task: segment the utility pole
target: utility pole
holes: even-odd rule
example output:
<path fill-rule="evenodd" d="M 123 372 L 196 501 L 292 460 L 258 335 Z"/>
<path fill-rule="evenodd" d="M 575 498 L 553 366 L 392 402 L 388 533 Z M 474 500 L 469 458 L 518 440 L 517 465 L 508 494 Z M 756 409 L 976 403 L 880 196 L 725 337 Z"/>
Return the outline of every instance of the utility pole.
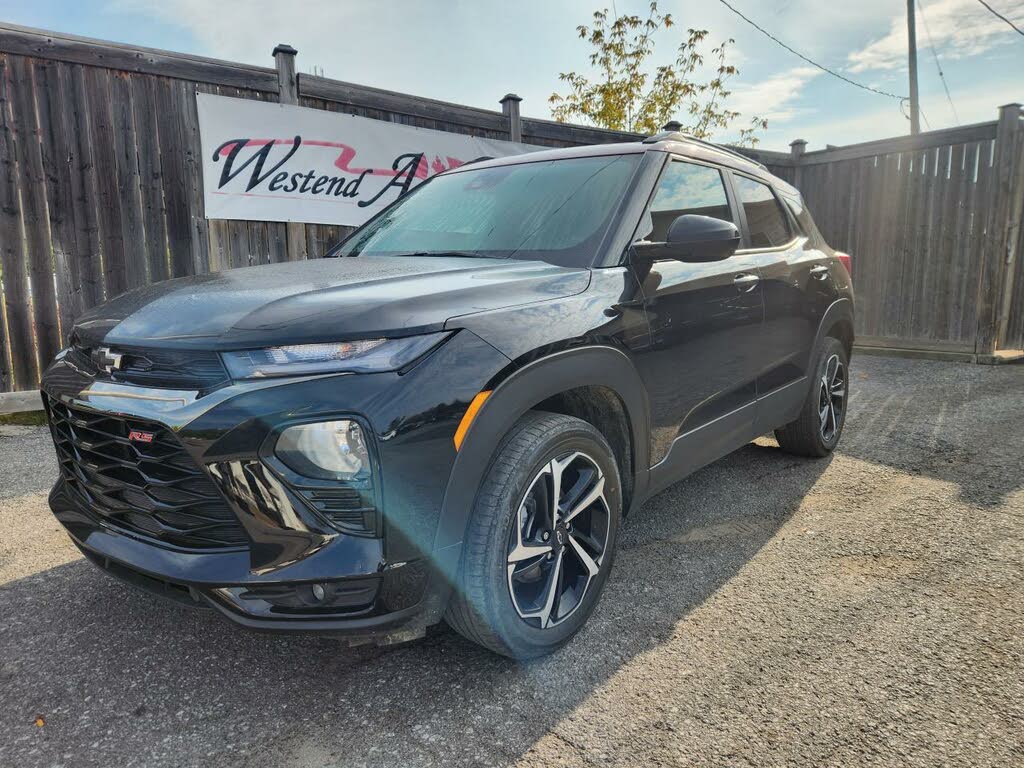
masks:
<path fill-rule="evenodd" d="M 907 0 L 907 20 L 909 52 L 909 83 L 910 105 L 911 134 L 916 135 L 920 133 L 920 119 L 917 66 L 916 26 L 915 13 L 915 0 Z"/>

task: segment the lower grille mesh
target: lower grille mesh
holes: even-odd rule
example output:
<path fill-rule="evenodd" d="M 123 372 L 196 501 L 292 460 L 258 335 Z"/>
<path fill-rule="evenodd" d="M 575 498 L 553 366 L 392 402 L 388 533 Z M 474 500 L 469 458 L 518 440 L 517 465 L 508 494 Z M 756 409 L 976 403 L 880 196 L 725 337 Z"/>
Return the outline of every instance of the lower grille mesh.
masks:
<path fill-rule="evenodd" d="M 196 464 L 170 430 L 157 423 L 114 416 L 73 407 L 49 397 L 48 406 L 51 428 L 63 477 L 83 504 L 113 525 L 180 547 L 202 549 L 244 546 L 248 541 L 244 529 L 210 479 Z M 133 440 L 128 437 L 133 432 L 144 433 Z"/>

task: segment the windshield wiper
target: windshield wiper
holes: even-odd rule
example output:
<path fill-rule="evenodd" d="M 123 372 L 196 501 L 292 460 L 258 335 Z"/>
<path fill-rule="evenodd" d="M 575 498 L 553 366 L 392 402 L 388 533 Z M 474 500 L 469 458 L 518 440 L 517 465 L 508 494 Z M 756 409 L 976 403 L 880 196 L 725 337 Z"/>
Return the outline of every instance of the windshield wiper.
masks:
<path fill-rule="evenodd" d="M 500 256 L 488 255 L 473 251 L 451 250 L 443 250 L 441 251 L 424 251 L 395 254 L 393 255 L 404 257 L 429 257 L 431 256 L 444 257 L 489 258 L 487 259 L 504 258 Z"/>

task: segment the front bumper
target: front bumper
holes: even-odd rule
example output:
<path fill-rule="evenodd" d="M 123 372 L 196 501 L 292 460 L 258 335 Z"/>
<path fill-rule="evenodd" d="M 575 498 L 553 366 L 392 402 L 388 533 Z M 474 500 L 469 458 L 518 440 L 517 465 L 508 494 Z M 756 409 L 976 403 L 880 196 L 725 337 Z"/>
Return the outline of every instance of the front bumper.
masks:
<path fill-rule="evenodd" d="M 249 628 L 276 631 L 334 632 L 385 639 L 396 636 L 415 637 L 442 617 L 448 591 L 442 570 L 432 568 L 433 558 L 390 565 L 383 562 L 383 539 L 341 536 L 315 554 L 296 563 L 294 569 L 261 577 L 250 569 L 250 553 L 244 549 L 198 552 L 169 548 L 106 525 L 69 493 L 65 481 L 59 480 L 49 496 L 50 507 L 85 556 L 112 576 L 157 595 L 196 607 L 212 607 L 233 621 Z M 314 584 L 326 589 L 328 603 L 319 605 L 307 595 Z M 441 559 L 458 557 L 458 547 L 439 554 Z M 281 607 L 282 597 L 289 604 Z"/>
<path fill-rule="evenodd" d="M 153 390 L 94 379 L 61 358 L 45 373 L 42 389 L 47 397 L 69 406 L 124 419 L 141 419 L 167 426 L 197 465 L 211 477 L 245 530 L 245 545 L 215 549 L 191 549 L 162 542 L 123 527 L 88 504 L 63 476 L 50 494 L 50 506 L 83 554 L 112 575 L 148 590 L 186 603 L 212 607 L 239 625 L 264 630 L 334 632 L 386 641 L 414 637 L 442 618 L 450 592 L 450 578 L 458 562 L 461 544 L 435 549 L 434 540 L 439 514 L 456 454 L 452 440 L 458 421 L 480 384 L 507 364 L 507 359 L 465 331 L 405 374 L 343 375 L 233 384 L 210 393 Z M 377 453 L 381 526 L 376 535 L 353 535 L 328 526 L 267 463 L 265 446 L 286 423 L 356 416 L 372 431 Z M 465 386 L 450 380 L 455 370 Z"/>

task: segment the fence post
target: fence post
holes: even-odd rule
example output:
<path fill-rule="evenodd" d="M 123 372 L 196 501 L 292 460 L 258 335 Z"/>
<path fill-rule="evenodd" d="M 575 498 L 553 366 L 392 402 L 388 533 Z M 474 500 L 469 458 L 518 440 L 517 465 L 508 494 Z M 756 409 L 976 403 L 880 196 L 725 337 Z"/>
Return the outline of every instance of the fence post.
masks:
<path fill-rule="evenodd" d="M 1004 285 L 1000 301 L 996 342 L 997 349 L 1006 344 L 1015 293 L 1015 278 L 1020 271 L 1015 266 L 1015 262 L 1022 257 L 1018 247 L 1024 240 L 1021 236 L 1021 230 L 1024 226 L 1024 124 L 1021 120 L 1024 115 L 1020 104 L 1013 104 L 1016 108 L 1015 139 L 1016 153 L 1011 170 L 1011 192 L 1008 197 L 1009 213 L 1004 232 L 1005 236 Z"/>
<path fill-rule="evenodd" d="M 975 352 L 979 362 L 990 362 L 997 348 L 1000 332 L 1006 322 L 1002 315 L 1009 311 L 1009 303 L 1004 301 L 1004 284 L 1008 281 L 1009 263 L 1012 258 L 1013 236 L 1017 222 L 1012 220 L 1019 211 L 1018 199 L 1022 182 L 1017 171 L 1018 160 L 1017 142 L 1021 126 L 1021 104 L 1012 103 L 1000 107 L 996 131 L 994 164 L 995 182 L 992 194 L 986 241 L 987 246 L 982 248 L 982 263 L 980 263 L 977 308 L 977 331 Z"/>
<path fill-rule="evenodd" d="M 507 117 L 509 124 L 509 140 L 517 143 L 522 142 L 522 127 L 519 103 L 523 100 L 519 96 L 513 93 L 508 93 L 500 101 L 503 113 Z"/>
<path fill-rule="evenodd" d="M 802 139 L 797 139 L 790 143 L 790 148 L 791 158 L 793 162 L 793 186 L 798 188 L 801 180 L 801 164 L 802 157 L 806 149 L 807 142 Z"/>
<path fill-rule="evenodd" d="M 298 85 L 295 61 L 297 50 L 288 44 L 278 44 L 273 51 L 274 60 L 278 76 L 279 94 L 279 103 L 293 105 L 298 105 Z M 307 258 L 307 251 L 305 225 L 301 223 L 289 222 L 286 225 L 286 238 L 287 256 L 290 261 L 303 260 Z"/>

